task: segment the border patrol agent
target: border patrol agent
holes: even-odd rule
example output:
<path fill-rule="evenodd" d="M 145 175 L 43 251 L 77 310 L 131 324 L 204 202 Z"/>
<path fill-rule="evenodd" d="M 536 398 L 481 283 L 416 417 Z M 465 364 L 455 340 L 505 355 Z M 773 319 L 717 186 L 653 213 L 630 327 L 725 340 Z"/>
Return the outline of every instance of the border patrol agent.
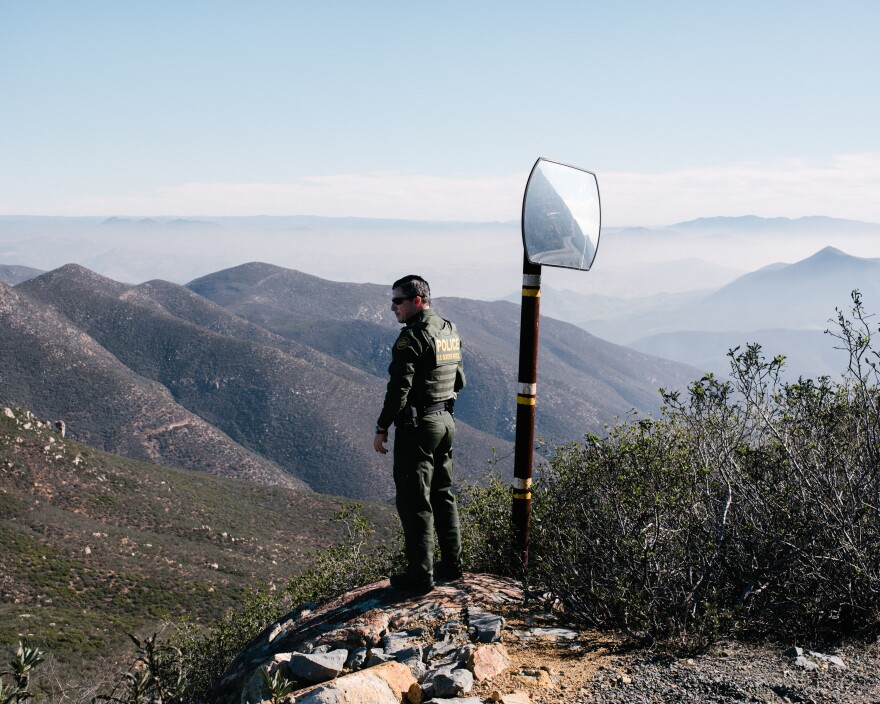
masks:
<path fill-rule="evenodd" d="M 393 469 L 396 492 L 396 505 L 404 532 L 407 572 L 391 576 L 391 587 L 425 594 L 432 589 L 434 580 L 447 581 L 461 577 L 461 542 L 457 504 L 452 489 L 453 462 L 452 449 L 455 433 L 453 414 L 454 400 L 466 383 L 461 352 L 461 341 L 455 325 L 436 314 L 430 307 L 430 287 L 420 276 L 408 275 L 395 282 L 392 288 L 392 310 L 403 327 L 392 349 L 388 384 L 382 411 L 377 422 L 374 449 L 381 454 L 387 454 L 388 427 L 394 422 L 396 428 L 393 455 Z M 434 576 L 433 553 L 435 528 L 441 552 L 441 560 Z"/>

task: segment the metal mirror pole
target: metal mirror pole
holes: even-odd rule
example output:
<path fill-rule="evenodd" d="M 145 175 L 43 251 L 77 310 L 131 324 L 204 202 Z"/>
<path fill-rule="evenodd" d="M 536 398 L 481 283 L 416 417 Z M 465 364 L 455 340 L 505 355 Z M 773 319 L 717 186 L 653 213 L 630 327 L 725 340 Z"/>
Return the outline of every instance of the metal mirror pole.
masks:
<path fill-rule="evenodd" d="M 541 274 L 541 265 L 530 263 L 524 251 L 518 380 L 512 513 L 517 543 L 520 552 L 524 571 L 528 564 L 528 553 L 535 426 L 537 366 Z"/>

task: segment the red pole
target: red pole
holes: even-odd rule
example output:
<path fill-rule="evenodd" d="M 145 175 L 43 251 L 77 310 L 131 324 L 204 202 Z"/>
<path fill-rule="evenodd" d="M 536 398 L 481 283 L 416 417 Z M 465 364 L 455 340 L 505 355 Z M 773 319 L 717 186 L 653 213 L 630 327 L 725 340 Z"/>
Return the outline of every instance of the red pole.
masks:
<path fill-rule="evenodd" d="M 541 275 L 541 265 L 530 263 L 524 252 L 518 380 L 512 514 L 517 545 L 524 569 L 528 566 L 528 556 L 533 458 L 535 439 L 535 422 L 537 366 Z"/>

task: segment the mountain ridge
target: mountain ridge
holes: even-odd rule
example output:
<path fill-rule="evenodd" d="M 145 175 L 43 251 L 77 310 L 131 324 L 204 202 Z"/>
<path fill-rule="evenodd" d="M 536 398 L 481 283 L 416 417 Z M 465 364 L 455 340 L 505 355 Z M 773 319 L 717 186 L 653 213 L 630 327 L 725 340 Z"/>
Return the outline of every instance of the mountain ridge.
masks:
<path fill-rule="evenodd" d="M 44 349 L 55 333 L 53 325 L 68 330 L 65 355 L 74 355 L 79 366 L 75 376 L 55 365 L 55 356 L 42 354 L 28 369 L 64 391 L 65 407 L 50 404 L 51 394 L 19 373 L 14 382 L 0 377 L 0 402 L 31 403 L 40 413 L 65 419 L 76 434 L 105 448 L 182 466 L 219 468 L 214 451 L 264 464 L 265 477 L 301 482 L 319 492 L 389 501 L 394 493 L 388 462 L 372 451 L 372 428 L 384 394 L 390 349 L 399 327 L 390 311 L 387 286 L 330 281 L 272 265 L 254 263 L 196 280 L 194 287 L 225 304 L 221 305 L 188 288 L 156 279 L 133 287 L 101 276 L 79 265 L 66 265 L 8 290 L 23 304 L 50 318 L 30 342 L 18 333 L 8 352 L 25 357 L 30 348 Z M 635 408 L 648 414 L 660 407 L 659 386 L 683 387 L 697 371 L 612 345 L 550 318 L 544 320 L 538 429 L 543 438 L 577 438 L 588 432 L 601 432 L 606 422 Z M 442 297 L 436 301 L 437 311 L 454 318 L 465 335 L 470 386 L 457 403 L 456 473 L 465 478 L 478 479 L 494 464 L 496 473 L 510 467 L 516 403 L 509 382 L 516 374 L 518 311 L 516 306 Z M 126 429 L 144 393 L 135 389 L 148 389 L 150 413 L 158 417 L 193 419 L 183 425 L 170 421 L 161 439 Z M 190 429 L 216 433 L 212 442 L 191 443 Z M 69 339 L 78 334 L 95 353 L 84 354 Z M 111 412 L 114 401 L 129 409 L 116 419 Z M 105 391 L 93 399 L 88 385 Z"/>
<path fill-rule="evenodd" d="M 345 427 L 334 422 L 328 402 L 350 405 L 349 388 L 340 387 L 338 374 L 328 374 L 308 363 L 305 355 L 293 355 L 274 347 L 214 332 L 192 322 L 146 306 L 131 291 L 144 293 L 148 290 L 117 284 L 76 265 L 68 265 L 22 285 L 24 292 L 60 310 L 135 372 L 165 386 L 180 404 L 218 428 L 251 451 L 267 458 L 304 483 L 325 493 L 357 494 L 340 469 L 359 464 L 366 478 L 356 483 L 383 487 L 385 499 L 391 492 L 388 482 L 381 481 L 382 467 Z M 363 399 L 378 393 L 376 380 L 362 375 L 357 385 L 365 391 L 357 396 Z M 316 428 L 330 428 L 335 440 L 331 446 L 322 442 Z M 308 428 L 311 441 L 292 444 L 290 438 Z M 360 413 L 368 412 L 369 405 L 361 403 Z"/>
<path fill-rule="evenodd" d="M 400 221 L 367 218 L 261 217 L 176 218 L 188 224 L 174 226 L 175 218 L 153 218 L 158 224 L 136 236 L 138 227 L 106 218 L 28 218 L 0 216 L 0 263 L 32 266 L 47 272 L 72 260 L 119 281 L 137 283 L 159 278 L 181 284 L 248 261 L 261 260 L 314 274 L 327 279 L 390 282 L 406 271 L 416 271 L 430 280 L 436 293 L 491 300 L 505 296 L 521 266 L 521 233 L 517 222 L 484 223 Z M 597 259 L 588 276 L 575 277 L 554 271 L 553 280 L 570 282 L 559 287 L 621 296 L 648 295 L 663 291 L 713 287 L 711 270 L 683 269 L 673 274 L 663 270 L 662 263 L 683 252 L 739 274 L 775 261 L 803 257 L 821 245 L 831 244 L 855 254 L 875 256 L 880 225 L 823 218 L 795 220 L 751 217 L 757 229 L 730 217 L 722 229 L 710 227 L 712 220 L 688 221 L 697 224 L 604 228 Z M 715 281 L 732 279 L 719 271 Z"/>
<path fill-rule="evenodd" d="M 0 265 L 0 283 L 4 283 L 10 285 L 15 285 L 44 273 L 42 270 L 20 265 Z"/>
<path fill-rule="evenodd" d="M 342 302 L 315 315 L 315 277 L 255 262 L 205 276 L 188 285 L 199 293 L 226 305 L 230 310 L 282 336 L 301 341 L 384 380 L 391 345 L 399 327 L 390 311 L 388 288 L 371 284 L 344 284 L 332 298 Z M 670 386 L 684 386 L 696 372 L 607 343 L 574 326 L 547 318 L 543 319 L 538 371 L 542 379 L 537 426 L 546 437 L 578 437 L 589 431 L 600 431 L 606 421 L 630 410 L 634 398 L 642 411 L 649 412 L 659 409 L 660 398 L 654 380 L 665 377 Z M 508 391 L 517 368 L 519 312 L 512 304 L 446 297 L 434 298 L 431 306 L 441 315 L 448 315 L 462 331 L 469 385 L 480 390 L 479 397 L 466 389 L 456 405 L 456 417 L 483 431 L 512 440 L 515 417 L 514 396 Z M 597 377 L 595 369 L 568 366 L 566 360 L 588 350 L 607 364 L 621 357 L 629 362 L 630 380 L 617 373 L 612 385 Z M 575 338 L 581 350 L 568 349 L 558 338 Z M 633 395 L 631 388 L 641 384 L 642 391 Z M 253 274 L 272 271 L 271 278 Z M 643 375 L 643 367 L 654 371 Z M 357 296 L 357 305 L 348 302 Z"/>
<path fill-rule="evenodd" d="M 665 226 L 669 229 L 697 230 L 702 229 L 729 229 L 745 227 L 753 230 L 758 229 L 764 230 L 771 229 L 792 231 L 797 229 L 818 230 L 825 230 L 830 227 L 861 231 L 868 229 L 874 231 L 880 229 L 880 224 L 872 222 L 816 215 L 793 218 L 779 216 L 775 217 L 766 217 L 751 215 L 741 216 L 719 216 L 698 218 Z"/>
<path fill-rule="evenodd" d="M 19 289 L 0 285 L 0 326 L 5 332 L 0 338 L 0 356 L 4 361 L 0 382 L 0 403 L 31 408 L 43 416 L 64 420 L 73 436 L 99 448 L 149 461 L 160 461 L 210 472 L 247 476 L 260 481 L 304 488 L 304 484 L 284 474 L 276 464 L 249 451 L 203 420 L 177 404 L 165 387 L 136 374 L 89 335 L 55 309 L 41 304 Z M 211 447 L 212 453 L 201 452 L 201 447 Z"/>

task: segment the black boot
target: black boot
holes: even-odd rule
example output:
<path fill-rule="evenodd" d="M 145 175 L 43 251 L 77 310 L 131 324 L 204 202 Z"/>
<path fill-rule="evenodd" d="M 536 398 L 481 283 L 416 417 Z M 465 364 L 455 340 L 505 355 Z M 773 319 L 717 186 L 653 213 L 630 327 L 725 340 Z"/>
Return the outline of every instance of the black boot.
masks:
<path fill-rule="evenodd" d="M 461 578 L 463 573 L 459 564 L 451 565 L 440 562 L 434 564 L 434 572 L 435 578 L 438 583 L 455 581 Z"/>
<path fill-rule="evenodd" d="M 434 589 L 434 585 L 432 581 L 422 582 L 417 582 L 413 580 L 405 573 L 399 573 L 391 576 L 390 581 L 391 587 L 402 592 L 407 592 L 416 595 L 426 594 Z"/>

